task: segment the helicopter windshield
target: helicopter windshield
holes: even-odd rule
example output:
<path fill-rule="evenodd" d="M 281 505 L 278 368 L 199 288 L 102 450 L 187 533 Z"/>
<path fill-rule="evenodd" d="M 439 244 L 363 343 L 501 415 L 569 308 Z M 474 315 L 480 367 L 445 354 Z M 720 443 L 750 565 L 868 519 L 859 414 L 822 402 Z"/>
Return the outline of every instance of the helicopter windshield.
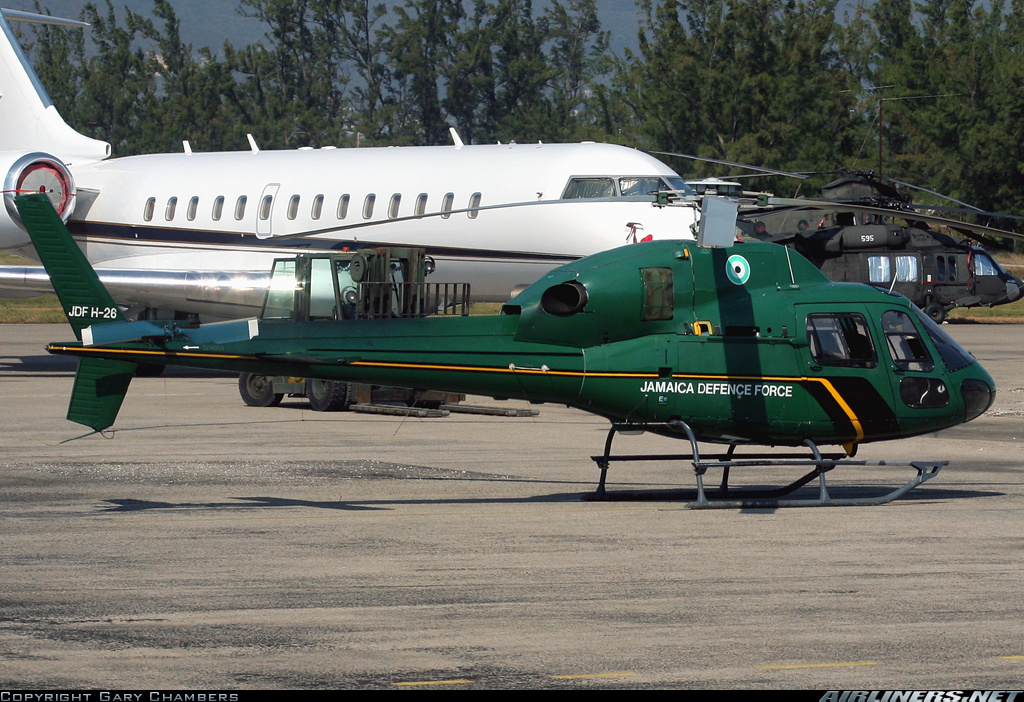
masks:
<path fill-rule="evenodd" d="M 948 370 L 954 372 L 966 368 L 975 363 L 975 359 L 926 314 L 914 305 L 913 309 L 919 321 L 934 344 Z"/>

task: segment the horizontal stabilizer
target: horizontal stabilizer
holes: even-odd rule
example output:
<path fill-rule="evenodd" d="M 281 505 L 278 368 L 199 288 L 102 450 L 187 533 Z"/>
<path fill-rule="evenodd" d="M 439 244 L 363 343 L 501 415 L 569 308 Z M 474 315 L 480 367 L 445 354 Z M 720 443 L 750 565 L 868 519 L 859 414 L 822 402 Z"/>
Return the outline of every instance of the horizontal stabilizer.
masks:
<path fill-rule="evenodd" d="M 67 317 L 78 339 L 82 339 L 82 329 L 99 322 L 124 322 L 125 318 L 73 239 L 46 195 L 34 193 L 15 197 L 15 203 Z"/>
<path fill-rule="evenodd" d="M 92 346 L 148 339 L 182 340 L 194 344 L 216 343 L 221 344 L 249 340 L 258 334 L 258 322 L 255 318 L 206 324 L 199 326 L 185 326 L 182 322 L 173 320 L 152 322 L 143 320 L 97 324 L 83 329 L 81 337 L 84 346 Z"/>
<path fill-rule="evenodd" d="M 67 419 L 89 427 L 99 432 L 112 425 L 115 420 L 125 396 L 131 380 L 138 365 L 132 362 L 92 358 L 80 359 L 67 415 Z"/>

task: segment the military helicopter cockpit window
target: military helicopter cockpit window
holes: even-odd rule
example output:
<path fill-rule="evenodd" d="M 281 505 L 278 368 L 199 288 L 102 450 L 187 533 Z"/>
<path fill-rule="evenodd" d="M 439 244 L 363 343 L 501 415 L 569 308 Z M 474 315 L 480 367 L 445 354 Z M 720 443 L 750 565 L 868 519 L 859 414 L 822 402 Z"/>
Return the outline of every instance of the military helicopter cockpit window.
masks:
<path fill-rule="evenodd" d="M 893 362 L 897 369 L 905 371 L 912 371 L 931 372 L 934 368 L 934 362 L 926 347 L 920 334 L 907 313 L 891 310 L 882 315 L 882 327 Z"/>
<path fill-rule="evenodd" d="M 1003 271 L 1000 265 L 996 262 L 986 253 L 976 250 L 973 253 L 973 271 L 975 275 L 982 276 L 999 276 Z"/>
<path fill-rule="evenodd" d="M 863 315 L 856 313 L 834 313 L 830 314 L 808 314 L 807 319 L 807 334 L 812 356 L 815 362 L 824 365 L 844 366 L 865 368 L 877 366 L 877 358 L 866 321 Z"/>

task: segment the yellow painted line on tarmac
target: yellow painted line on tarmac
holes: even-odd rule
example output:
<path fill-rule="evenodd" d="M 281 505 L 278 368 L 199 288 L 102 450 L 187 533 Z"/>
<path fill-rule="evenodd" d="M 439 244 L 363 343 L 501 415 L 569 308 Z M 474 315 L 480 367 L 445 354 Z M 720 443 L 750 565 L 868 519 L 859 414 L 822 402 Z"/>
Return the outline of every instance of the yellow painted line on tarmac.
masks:
<path fill-rule="evenodd" d="M 1008 660 L 1024 660 L 1024 655 L 1016 655 L 1012 656 L 998 656 L 997 659 Z"/>
<path fill-rule="evenodd" d="M 816 668 L 848 667 L 867 666 L 879 665 L 879 663 L 870 661 L 860 661 L 858 662 L 839 662 L 827 663 L 776 665 L 759 666 L 760 669 L 767 670 L 784 670 L 793 669 Z"/>
<path fill-rule="evenodd" d="M 456 684 L 469 684 L 475 681 L 464 679 L 453 679 L 451 680 L 425 681 L 420 681 L 398 682 L 392 683 L 393 686 L 430 686 Z"/>
<path fill-rule="evenodd" d="M 590 679 L 611 678 L 637 676 L 639 673 L 623 672 L 616 672 L 612 673 L 601 673 L 587 674 L 565 675 L 556 675 L 548 676 L 552 679 L 564 680 L 583 679 Z"/>

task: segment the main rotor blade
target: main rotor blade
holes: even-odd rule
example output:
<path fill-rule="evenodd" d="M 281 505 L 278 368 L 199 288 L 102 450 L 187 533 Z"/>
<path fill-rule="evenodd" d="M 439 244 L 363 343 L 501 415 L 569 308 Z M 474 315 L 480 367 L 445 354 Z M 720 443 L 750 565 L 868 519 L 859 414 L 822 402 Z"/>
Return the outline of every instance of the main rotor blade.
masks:
<path fill-rule="evenodd" d="M 996 212 L 991 212 L 974 208 L 969 209 L 948 207 L 933 205 L 929 205 L 907 204 L 906 207 L 915 210 L 936 211 L 941 212 L 963 214 L 972 214 L 1019 221 L 1024 221 L 1024 216 L 1014 215 Z"/>
<path fill-rule="evenodd" d="M 961 205 L 974 211 L 980 213 L 984 212 L 982 209 L 956 199 L 947 195 L 925 188 L 884 176 L 874 176 L 901 186 L 927 193 Z"/>
<path fill-rule="evenodd" d="M 805 179 L 809 177 L 802 174 L 760 167 L 734 162 L 727 161 L 674 152 L 656 151 L 653 150 L 648 153 L 671 156 L 706 162 L 713 163 L 752 170 L 767 174 L 791 177 L 799 179 Z"/>

